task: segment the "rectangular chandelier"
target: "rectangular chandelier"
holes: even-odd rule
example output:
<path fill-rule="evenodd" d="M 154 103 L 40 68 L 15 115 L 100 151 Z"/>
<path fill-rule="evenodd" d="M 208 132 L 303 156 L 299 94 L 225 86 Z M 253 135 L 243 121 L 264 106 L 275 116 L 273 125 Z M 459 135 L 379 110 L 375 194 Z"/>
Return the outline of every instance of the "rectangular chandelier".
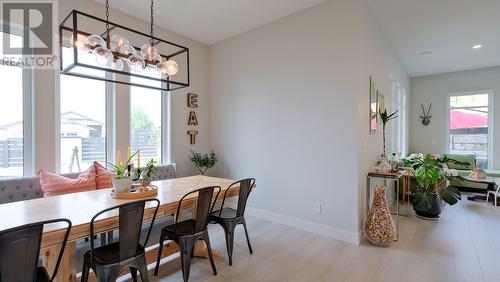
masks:
<path fill-rule="evenodd" d="M 147 34 L 79 11 L 73 10 L 63 21 L 59 26 L 60 54 L 60 73 L 80 77 L 153 89 L 165 91 L 170 91 L 184 88 L 190 86 L 189 63 L 189 48 L 156 37 L 151 34 Z"/>

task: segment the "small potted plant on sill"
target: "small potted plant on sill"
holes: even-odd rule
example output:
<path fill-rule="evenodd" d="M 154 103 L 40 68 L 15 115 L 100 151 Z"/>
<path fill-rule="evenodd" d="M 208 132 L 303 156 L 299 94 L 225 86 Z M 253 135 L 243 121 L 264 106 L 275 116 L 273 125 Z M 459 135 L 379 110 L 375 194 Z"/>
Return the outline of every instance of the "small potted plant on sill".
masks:
<path fill-rule="evenodd" d="M 113 181 L 112 179 L 114 189 L 116 193 L 121 193 L 128 192 L 133 184 L 133 180 L 130 171 L 132 167 L 131 160 L 139 151 L 137 151 L 133 154 L 129 156 L 125 163 L 122 162 L 121 157 L 121 153 L 122 152 L 118 151 L 116 164 L 111 163 L 107 162 L 107 163 L 113 170 Z"/>
<path fill-rule="evenodd" d="M 214 151 L 213 150 L 208 154 L 202 154 L 195 152 L 192 150 L 190 150 L 191 154 L 189 157 L 190 160 L 202 175 L 206 175 L 208 169 L 214 167 L 217 161 L 217 157 Z"/>
<path fill-rule="evenodd" d="M 157 162 L 153 159 L 151 159 L 146 165 L 144 168 L 140 169 L 138 167 L 138 173 L 141 177 L 141 185 L 142 187 L 146 187 L 150 185 L 154 176 L 155 176 L 158 170 L 158 169 L 155 165 Z"/>
<path fill-rule="evenodd" d="M 415 178 L 416 182 L 415 186 L 411 188 L 410 200 L 417 215 L 425 219 L 438 219 L 441 212 L 441 203 L 439 197 L 446 203 L 450 205 L 456 204 L 461 198 L 460 191 L 455 187 L 449 185 L 449 181 L 454 180 L 464 181 L 462 177 L 457 175 L 453 175 L 445 168 L 449 162 L 460 165 L 466 165 L 468 164 L 447 157 L 446 155 L 440 156 L 428 154 L 426 155 L 414 155 L 403 160 L 404 165 Z"/>

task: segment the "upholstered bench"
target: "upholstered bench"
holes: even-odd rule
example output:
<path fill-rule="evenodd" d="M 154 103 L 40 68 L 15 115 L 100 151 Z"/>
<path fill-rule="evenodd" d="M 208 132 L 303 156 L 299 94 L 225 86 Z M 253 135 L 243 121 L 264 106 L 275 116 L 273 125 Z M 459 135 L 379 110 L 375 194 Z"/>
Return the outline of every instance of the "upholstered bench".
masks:
<path fill-rule="evenodd" d="M 41 189 L 39 177 L 20 177 L 18 178 L 12 178 L 0 179 L 0 204 L 39 198 L 43 198 L 43 193 Z M 155 245 L 159 240 L 160 232 L 163 227 L 172 223 L 174 218 L 173 216 L 165 216 L 167 217 L 158 218 L 155 222 L 148 245 Z M 156 175 L 152 180 L 162 180 L 176 178 L 176 169 L 175 164 L 159 165 Z M 81 240 L 77 242 L 77 262 L 75 271 L 79 272 L 81 269 L 83 255 L 89 248 L 89 242 L 85 240 Z M 81 173 L 62 174 L 62 175 L 71 178 L 77 178 Z M 143 229 L 144 230 L 149 227 L 148 223 L 145 223 Z M 112 236 L 116 236 L 116 232 L 112 232 L 108 233 Z M 145 236 L 146 232 L 142 232 L 141 236 Z"/>
<path fill-rule="evenodd" d="M 0 179 L 0 204 L 1 204 L 38 198 L 43 198 L 43 193 L 41 189 L 39 177 L 35 176 L 36 177 L 26 177 L 12 178 Z M 153 180 L 162 180 L 176 177 L 176 169 L 175 164 L 164 165 L 158 166 L 158 171 Z M 79 176 L 79 173 L 62 174 L 62 175 L 71 178 L 75 178 Z"/>

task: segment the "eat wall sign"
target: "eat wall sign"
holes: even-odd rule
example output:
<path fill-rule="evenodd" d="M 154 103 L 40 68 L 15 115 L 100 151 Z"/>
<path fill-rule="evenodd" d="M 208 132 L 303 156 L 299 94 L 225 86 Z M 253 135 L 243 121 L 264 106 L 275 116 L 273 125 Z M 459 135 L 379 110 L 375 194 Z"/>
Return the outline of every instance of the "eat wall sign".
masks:
<path fill-rule="evenodd" d="M 187 105 L 188 109 L 190 109 L 188 120 L 188 125 L 190 128 L 187 132 L 188 136 L 189 134 L 190 144 L 192 145 L 196 144 L 196 137 L 198 134 L 197 125 L 198 127 L 198 122 L 197 118 L 196 113 L 194 109 L 198 108 L 198 94 L 191 93 L 187 93 Z"/>

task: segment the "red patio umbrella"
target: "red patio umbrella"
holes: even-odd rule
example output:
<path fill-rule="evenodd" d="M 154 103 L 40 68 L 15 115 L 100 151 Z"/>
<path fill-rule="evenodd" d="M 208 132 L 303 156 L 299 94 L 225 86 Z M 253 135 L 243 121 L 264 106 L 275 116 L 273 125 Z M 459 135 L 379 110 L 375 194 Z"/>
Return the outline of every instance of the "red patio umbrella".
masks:
<path fill-rule="evenodd" d="M 450 129 L 474 128 L 479 127 L 488 127 L 488 117 L 479 114 L 474 114 L 465 112 L 458 110 L 451 110 L 450 115 Z"/>

